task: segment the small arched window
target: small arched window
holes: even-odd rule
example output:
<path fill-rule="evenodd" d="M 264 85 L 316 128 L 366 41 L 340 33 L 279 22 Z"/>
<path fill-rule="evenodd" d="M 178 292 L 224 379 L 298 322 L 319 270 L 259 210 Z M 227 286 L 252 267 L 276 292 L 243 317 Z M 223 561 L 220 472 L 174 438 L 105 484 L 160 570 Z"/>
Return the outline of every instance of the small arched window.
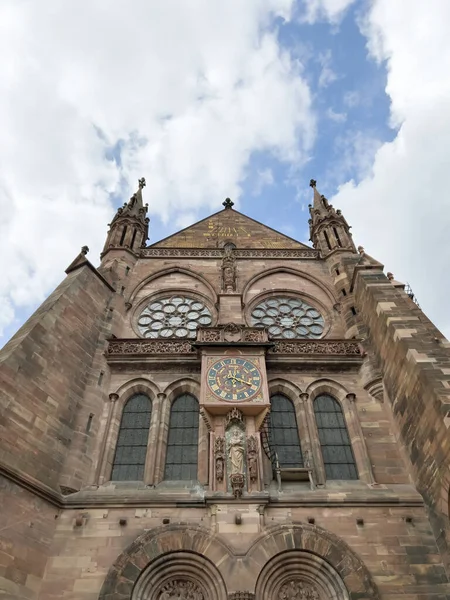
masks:
<path fill-rule="evenodd" d="M 271 395 L 270 427 L 271 441 L 273 449 L 277 456 L 280 468 L 299 468 L 303 467 L 303 459 L 299 437 L 296 415 L 294 406 L 291 400 L 281 394 Z"/>
<path fill-rule="evenodd" d="M 183 394 L 175 399 L 171 407 L 165 469 L 165 480 L 197 480 L 198 448 L 199 408 L 197 399 L 193 396 L 189 394 Z"/>
<path fill-rule="evenodd" d="M 327 395 L 321 395 L 314 399 L 314 410 L 321 448 L 324 466 L 327 479 L 334 480 L 353 480 L 358 479 L 358 475 L 352 448 L 341 406 L 335 399 Z"/>
<path fill-rule="evenodd" d="M 131 397 L 126 403 L 123 410 L 111 477 L 112 481 L 142 481 L 144 477 L 145 462 L 147 450 L 152 406 L 151 401 L 145 394 L 138 394 Z"/>

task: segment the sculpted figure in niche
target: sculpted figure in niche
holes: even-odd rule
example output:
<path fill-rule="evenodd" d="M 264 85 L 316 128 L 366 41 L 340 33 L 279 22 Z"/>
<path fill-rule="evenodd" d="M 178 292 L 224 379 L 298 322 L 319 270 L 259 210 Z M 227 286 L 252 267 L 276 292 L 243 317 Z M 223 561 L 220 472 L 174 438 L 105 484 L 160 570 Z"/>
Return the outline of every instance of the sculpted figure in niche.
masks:
<path fill-rule="evenodd" d="M 228 293 L 236 291 L 236 273 L 235 258 L 233 255 L 233 248 L 228 245 L 225 248 L 225 252 L 222 263 L 223 290 Z"/>
<path fill-rule="evenodd" d="M 232 436 L 229 443 L 229 456 L 231 464 L 231 474 L 243 474 L 244 453 L 244 449 L 243 436 L 238 429 L 234 429 Z"/>

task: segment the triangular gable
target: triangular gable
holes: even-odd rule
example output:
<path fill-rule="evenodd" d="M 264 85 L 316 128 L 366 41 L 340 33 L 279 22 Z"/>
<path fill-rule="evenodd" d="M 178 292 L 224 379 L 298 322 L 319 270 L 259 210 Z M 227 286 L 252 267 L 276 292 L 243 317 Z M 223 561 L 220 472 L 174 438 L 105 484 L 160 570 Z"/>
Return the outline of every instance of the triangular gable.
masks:
<path fill-rule="evenodd" d="M 284 249 L 295 248 L 310 249 L 309 247 L 235 210 L 228 208 L 212 215 L 170 236 L 151 245 L 152 248 L 218 248 L 226 241 L 231 241 L 239 248 L 249 248 Z"/>

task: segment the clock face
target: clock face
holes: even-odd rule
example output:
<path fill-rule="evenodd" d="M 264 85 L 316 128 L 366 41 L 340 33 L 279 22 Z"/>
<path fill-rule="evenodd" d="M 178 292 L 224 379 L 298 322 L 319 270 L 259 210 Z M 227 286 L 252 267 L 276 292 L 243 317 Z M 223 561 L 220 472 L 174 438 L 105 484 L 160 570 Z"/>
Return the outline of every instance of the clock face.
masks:
<path fill-rule="evenodd" d="M 213 393 L 220 398 L 226 401 L 236 402 L 250 400 L 255 397 L 261 386 L 261 373 L 256 365 L 252 362 L 248 360 L 240 358 L 225 358 L 213 364 L 209 369 L 207 376 L 209 386 Z"/>

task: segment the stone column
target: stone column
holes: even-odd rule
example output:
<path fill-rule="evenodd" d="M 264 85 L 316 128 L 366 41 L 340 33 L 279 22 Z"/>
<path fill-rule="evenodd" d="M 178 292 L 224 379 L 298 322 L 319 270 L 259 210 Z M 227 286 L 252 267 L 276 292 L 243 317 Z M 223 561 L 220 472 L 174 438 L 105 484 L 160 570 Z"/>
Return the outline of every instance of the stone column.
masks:
<path fill-rule="evenodd" d="M 164 478 L 165 460 L 170 413 L 170 406 L 167 400 L 167 396 L 163 393 L 158 393 L 159 412 L 156 436 L 156 448 L 154 462 L 155 462 L 153 480 L 155 485 L 161 482 Z"/>
<path fill-rule="evenodd" d="M 315 418 L 312 400 L 311 399 L 308 393 L 301 393 L 300 397 L 305 407 L 305 411 L 309 427 L 311 452 L 311 460 L 317 486 L 324 486 L 326 482 L 326 478 L 322 455 L 322 452 L 317 428 Z"/>
<path fill-rule="evenodd" d="M 359 479 L 369 484 L 374 484 L 375 480 L 361 425 L 357 412 L 356 403 L 356 395 L 353 393 L 349 393 L 345 396 L 348 402 L 348 410 L 344 412 L 348 415 L 347 425 L 359 473 Z"/>
<path fill-rule="evenodd" d="M 113 415 L 116 404 L 119 397 L 117 393 L 109 393 L 109 402 L 107 406 L 107 413 L 105 426 L 100 450 L 98 460 L 98 462 L 95 474 L 95 484 L 100 485 L 105 482 L 106 472 L 105 474 L 107 463 L 106 458 L 111 445 L 112 438 L 111 425 Z"/>
<path fill-rule="evenodd" d="M 158 446 L 160 426 L 162 404 L 166 396 L 164 393 L 158 393 L 156 398 L 153 400 L 151 420 L 146 457 L 146 462 L 144 478 L 144 483 L 147 485 L 151 485 L 155 483 L 156 461 L 158 450 Z"/>

